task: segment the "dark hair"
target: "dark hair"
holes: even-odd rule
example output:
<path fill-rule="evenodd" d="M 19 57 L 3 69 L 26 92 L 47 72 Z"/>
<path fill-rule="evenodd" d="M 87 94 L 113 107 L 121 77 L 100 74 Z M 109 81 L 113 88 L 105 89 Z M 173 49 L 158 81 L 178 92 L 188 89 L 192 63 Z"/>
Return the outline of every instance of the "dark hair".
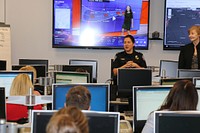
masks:
<path fill-rule="evenodd" d="M 89 133 L 88 119 L 87 118 L 77 107 L 68 106 L 70 107 L 65 107 L 59 110 L 58 112 L 54 113 L 50 120 L 46 129 L 47 133 L 55 133 L 56 131 L 60 133 L 65 133 L 64 131 L 68 131 L 67 133 Z"/>
<path fill-rule="evenodd" d="M 127 5 L 126 8 L 129 6 L 130 8 L 130 12 L 132 15 L 132 10 L 130 5 Z M 125 15 L 126 15 L 128 11 L 127 12 L 127 8 L 125 11 Z"/>
<path fill-rule="evenodd" d="M 82 86 L 74 86 L 76 87 L 72 87 L 68 92 L 66 96 L 66 106 L 75 106 L 80 109 L 84 110 L 88 110 L 90 106 L 91 99 L 91 95 L 89 91 L 86 87 Z"/>
<path fill-rule="evenodd" d="M 168 95 L 165 100 L 163 105 L 161 106 L 159 110 L 169 109 L 170 111 L 187 110 L 196 110 L 198 102 L 198 94 L 196 89 L 194 85 L 191 81 L 187 80 L 179 80 L 181 81 L 177 81 L 171 89 Z"/>
<path fill-rule="evenodd" d="M 134 42 L 135 44 L 135 40 L 133 36 L 131 35 L 127 35 L 123 38 L 125 39 L 126 38 L 130 38 L 133 44 Z"/>

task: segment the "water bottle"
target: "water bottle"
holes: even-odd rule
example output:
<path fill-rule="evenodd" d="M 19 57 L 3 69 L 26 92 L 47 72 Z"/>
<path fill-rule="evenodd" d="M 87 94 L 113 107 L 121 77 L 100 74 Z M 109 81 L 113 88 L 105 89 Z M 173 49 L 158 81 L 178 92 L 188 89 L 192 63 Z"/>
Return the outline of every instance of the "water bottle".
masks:
<path fill-rule="evenodd" d="M 6 120 L 4 119 L 0 119 L 0 133 L 6 133 Z"/>
<path fill-rule="evenodd" d="M 17 123 L 9 123 L 8 126 L 8 133 L 18 133 Z"/>

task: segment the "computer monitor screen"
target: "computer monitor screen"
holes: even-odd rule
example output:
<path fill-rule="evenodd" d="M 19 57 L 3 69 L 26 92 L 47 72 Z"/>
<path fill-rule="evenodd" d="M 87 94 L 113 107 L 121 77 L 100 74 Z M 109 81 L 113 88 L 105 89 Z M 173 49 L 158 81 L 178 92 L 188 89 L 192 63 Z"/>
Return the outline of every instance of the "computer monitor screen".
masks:
<path fill-rule="evenodd" d="M 89 79 L 90 79 L 89 77 L 89 73 L 79 72 L 74 72 L 64 71 L 66 72 L 62 71 L 64 72 L 54 72 L 54 83 L 89 83 Z"/>
<path fill-rule="evenodd" d="M 149 16 L 149 0 L 95 0 L 53 0 L 53 23 L 52 27 L 53 29 L 52 38 L 54 48 L 92 48 L 107 49 L 116 48 L 118 49 L 123 48 L 123 41 L 124 35 L 127 35 L 128 33 L 126 29 L 130 30 L 130 34 L 134 35 L 136 41 L 135 44 L 135 49 L 148 49 L 148 38 Z M 126 6 L 130 6 L 133 14 L 129 13 L 125 14 Z M 122 33 L 122 25 L 124 29 L 124 33 Z"/>
<path fill-rule="evenodd" d="M 0 71 L 0 87 L 5 87 L 5 89 L 6 97 L 10 95 L 10 91 L 11 85 L 13 81 L 13 80 L 18 74 L 22 74 L 23 73 L 28 74 L 30 78 L 32 81 L 33 83 L 33 72 L 27 71 Z"/>
<path fill-rule="evenodd" d="M 37 78 L 42 77 L 46 77 L 47 76 L 46 73 L 46 65 L 30 65 L 33 66 L 36 70 L 37 74 Z M 23 67 L 27 65 L 12 65 L 12 70 L 18 70 Z"/>
<path fill-rule="evenodd" d="M 83 110 L 83 113 L 87 116 L 88 120 L 89 128 L 90 133 L 119 133 L 120 116 L 120 113 L 118 112 L 101 112 L 87 111 Z"/>
<path fill-rule="evenodd" d="M 198 95 L 198 98 L 200 98 L 200 88 L 196 87 Z M 197 109 L 198 110 L 200 111 L 200 100 L 198 100 Z"/>
<path fill-rule="evenodd" d="M 31 128 L 32 126 L 31 130 L 31 133 L 45 133 L 46 131 L 46 127 L 49 121 L 52 116 L 56 111 L 57 110 L 33 110 L 32 113 L 32 117 L 31 121 L 32 119 L 31 125 L 32 123 Z"/>
<path fill-rule="evenodd" d="M 198 133 L 200 130 L 200 125 L 199 127 L 200 119 L 200 112 L 198 111 L 162 111 L 157 111 L 159 112 L 155 112 L 155 133 Z"/>
<path fill-rule="evenodd" d="M 93 75 L 92 73 L 93 83 L 94 83 L 98 82 L 97 81 L 98 64 L 97 60 L 82 60 L 74 59 L 70 59 L 69 62 L 70 65 L 91 65 L 93 69 Z"/>
<path fill-rule="evenodd" d="M 163 77 L 172 78 L 176 78 L 177 76 L 178 62 L 179 61 L 165 60 L 160 60 L 160 63 L 159 76 Z"/>
<path fill-rule="evenodd" d="M 200 77 L 200 70 L 196 69 L 178 69 L 178 77 L 190 77 L 191 78 L 196 77 Z"/>
<path fill-rule="evenodd" d="M 200 77 L 193 77 L 193 84 L 194 84 L 196 88 L 200 88 Z"/>
<path fill-rule="evenodd" d="M 6 66 L 7 62 L 6 64 L 6 60 L 0 60 L 0 70 L 6 70 L 7 67 Z"/>
<path fill-rule="evenodd" d="M 117 80 L 118 88 L 118 96 L 121 97 L 126 97 L 124 98 L 132 97 L 132 87 L 135 86 L 140 86 L 151 85 L 152 83 L 152 73 L 151 69 L 136 69 L 132 68 L 134 69 L 119 69 L 118 72 Z"/>
<path fill-rule="evenodd" d="M 88 118 L 88 122 L 89 128 L 90 133 L 119 133 L 120 115 L 120 113 L 116 112 L 104 112 L 88 111 L 82 110 L 82 111 L 86 116 Z M 52 116 L 56 111 L 57 110 L 33 110 L 32 113 L 32 120 L 31 125 L 32 123 L 31 133 L 45 133 L 46 131 L 46 127 L 49 121 Z"/>
<path fill-rule="evenodd" d="M 90 106 L 91 104 L 91 110 L 98 111 L 108 111 L 109 109 L 110 89 L 108 84 L 53 84 L 53 103 L 53 109 L 58 109 L 63 108 L 66 100 L 66 95 L 70 88 L 75 87 L 73 86 L 81 85 L 87 87 L 91 94 L 91 101 Z"/>
<path fill-rule="evenodd" d="M 164 24 L 164 50 L 176 50 L 180 49 L 180 47 L 185 45 L 186 44 L 190 43 L 190 40 L 188 36 L 188 29 L 193 25 L 199 25 L 200 19 L 199 15 L 200 7 L 199 9 L 200 1 L 198 0 L 189 0 L 191 1 L 185 0 L 165 0 L 165 4 L 164 11 L 165 9 Z"/>
<path fill-rule="evenodd" d="M 48 71 L 48 60 L 44 59 L 19 59 L 19 65 L 46 65 L 46 74 Z"/>
<path fill-rule="evenodd" d="M 142 129 L 144 125 L 146 120 L 147 120 L 149 114 L 153 111 L 157 110 L 162 105 L 172 86 L 139 86 L 137 87 L 133 87 L 133 107 L 134 123 L 135 131 L 140 132 Z"/>
<path fill-rule="evenodd" d="M 0 119 L 5 119 L 6 121 L 6 102 L 5 97 L 6 99 L 5 94 L 5 88 L 0 86 Z"/>
<path fill-rule="evenodd" d="M 176 82 L 180 80 L 188 80 L 193 81 L 193 79 L 191 78 L 161 78 L 160 80 L 160 84 L 163 85 L 174 85 L 175 83 Z"/>
<path fill-rule="evenodd" d="M 90 77 L 90 82 L 92 82 L 93 67 L 90 65 L 62 65 L 62 71 L 72 71 L 81 72 L 85 72 L 89 73 Z"/>

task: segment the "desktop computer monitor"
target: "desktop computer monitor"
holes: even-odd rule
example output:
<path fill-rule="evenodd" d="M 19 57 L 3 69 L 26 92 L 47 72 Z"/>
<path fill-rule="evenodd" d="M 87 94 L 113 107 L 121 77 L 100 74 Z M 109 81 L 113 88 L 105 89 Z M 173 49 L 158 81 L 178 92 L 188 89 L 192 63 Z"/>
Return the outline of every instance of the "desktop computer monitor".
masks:
<path fill-rule="evenodd" d="M 193 79 L 191 78 L 161 78 L 160 81 L 160 85 L 174 85 L 174 83 L 180 80 L 188 80 L 193 81 Z"/>
<path fill-rule="evenodd" d="M 89 128 L 90 133 L 119 133 L 120 115 L 120 113 L 116 112 L 104 112 L 92 111 L 88 111 L 82 110 L 82 111 L 86 116 L 88 118 L 88 122 Z M 46 127 L 49 121 L 52 116 L 56 111 L 57 110 L 33 110 L 32 112 L 31 133 L 45 133 L 46 131 Z"/>
<path fill-rule="evenodd" d="M 108 111 L 109 109 L 110 91 L 109 84 L 103 84 L 97 83 L 99 84 L 89 83 L 91 84 L 84 83 L 86 84 L 53 84 L 52 86 L 53 104 L 53 109 L 55 109 L 57 110 L 63 107 L 65 107 L 64 106 L 66 99 L 66 95 L 69 90 L 70 89 L 75 86 L 81 85 L 87 87 L 91 94 L 91 101 L 90 106 L 91 104 L 91 110 L 96 111 Z"/>
<path fill-rule="evenodd" d="M 7 66 L 6 65 L 6 60 L 0 60 L 0 70 L 6 70 Z"/>
<path fill-rule="evenodd" d="M 160 64 L 159 75 L 161 77 L 176 78 L 177 76 L 178 62 L 179 61 L 165 60 L 160 60 Z M 166 73 L 165 74 L 165 75 L 162 74 Z"/>
<path fill-rule="evenodd" d="M 133 87 L 133 114 L 134 118 L 133 122 L 134 124 L 134 128 L 136 132 L 141 132 L 145 123 L 147 119 L 149 114 L 153 111 L 157 110 L 162 105 L 172 86 L 137 86 Z"/>
<path fill-rule="evenodd" d="M 69 62 L 70 65 L 91 65 L 93 68 L 93 72 L 92 76 L 93 80 L 93 83 L 96 83 L 97 81 L 98 64 L 97 60 L 84 60 L 74 59 L 70 59 Z"/>
<path fill-rule="evenodd" d="M 199 127 L 200 119 L 200 111 L 156 111 L 155 114 L 155 125 L 154 127 L 155 133 L 198 133 L 200 130 L 200 125 Z"/>
<path fill-rule="evenodd" d="M 5 93 L 5 88 L 4 87 L 0 87 L 0 119 L 5 119 L 6 121 L 6 101 L 5 98 L 6 100 Z"/>
<path fill-rule="evenodd" d="M 66 71 L 81 72 L 85 72 L 89 73 L 90 79 L 91 84 L 93 82 L 92 78 L 93 80 L 92 76 L 93 72 L 93 67 L 90 65 L 62 65 L 62 71 Z"/>
<path fill-rule="evenodd" d="M 193 77 L 193 84 L 194 84 L 196 88 L 200 88 L 200 77 Z"/>
<path fill-rule="evenodd" d="M 46 127 L 49 121 L 52 116 L 56 111 L 57 110 L 33 110 L 32 112 L 31 127 L 31 133 L 45 133 L 46 131 Z"/>
<path fill-rule="evenodd" d="M 0 71 L 0 87 L 5 87 L 5 93 L 7 98 L 10 94 L 10 90 L 13 80 L 18 74 L 22 74 L 23 73 L 28 74 L 32 82 L 33 82 L 33 72 L 31 71 Z"/>
<path fill-rule="evenodd" d="M 19 59 L 19 65 L 45 65 L 46 67 L 46 74 L 48 71 L 48 60 L 44 59 Z"/>
<path fill-rule="evenodd" d="M 105 112 L 89 111 L 83 110 L 82 112 L 85 114 L 88 119 L 89 128 L 89 132 L 92 133 L 119 133 L 120 117 L 120 113 L 118 112 Z"/>
<path fill-rule="evenodd" d="M 54 72 L 54 83 L 89 83 L 90 80 L 89 73 L 79 72 L 75 72 L 64 71 L 60 72 Z"/>
<path fill-rule="evenodd" d="M 181 77 L 190 77 L 191 78 L 196 77 L 200 77 L 200 70 L 198 69 L 178 69 L 178 75 L 179 79 Z"/>
<path fill-rule="evenodd" d="M 135 86 L 140 86 L 151 85 L 152 83 L 152 70 L 150 69 L 141 69 L 130 68 L 126 69 L 118 69 L 117 83 L 118 87 L 118 97 L 123 98 L 133 97 L 132 96 L 132 87 Z"/>
<path fill-rule="evenodd" d="M 47 76 L 46 71 L 46 65 L 30 65 L 33 66 L 36 70 L 37 74 L 37 78 L 42 77 L 46 77 Z M 27 65 L 12 65 L 12 70 L 18 70 L 23 67 Z"/>

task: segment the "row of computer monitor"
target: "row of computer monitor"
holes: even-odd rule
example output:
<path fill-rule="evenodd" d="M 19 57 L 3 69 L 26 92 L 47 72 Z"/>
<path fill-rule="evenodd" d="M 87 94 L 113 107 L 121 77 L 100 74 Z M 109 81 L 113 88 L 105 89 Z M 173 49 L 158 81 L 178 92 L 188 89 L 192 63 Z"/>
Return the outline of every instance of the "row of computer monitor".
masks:
<path fill-rule="evenodd" d="M 61 65 L 62 67 L 62 71 L 77 71 L 75 70 L 82 68 L 80 69 L 85 70 L 89 73 L 90 77 L 89 82 L 96 83 L 97 81 L 97 72 L 98 62 L 95 60 L 84 60 L 74 59 L 70 59 L 69 61 L 69 65 Z M 48 72 L 49 62 L 48 60 L 42 59 L 19 59 L 19 65 L 12 65 L 12 70 L 18 70 L 22 67 L 26 65 L 30 65 L 34 66 L 37 72 L 37 77 L 46 77 Z M 4 60 L 0 60 L 0 70 L 7 70 L 6 67 L 6 61 Z"/>
<path fill-rule="evenodd" d="M 134 126 L 134 132 L 140 132 L 143 126 L 139 129 L 140 124 L 144 124 L 148 116 L 152 111 L 157 110 L 164 100 L 172 86 L 139 86 L 137 87 L 133 87 L 133 108 L 134 118 L 133 122 Z M 198 111 L 180 111 L 176 112 L 162 111 L 155 111 L 155 133 L 164 133 L 168 132 L 172 133 L 179 132 L 199 132 L 200 112 Z M 119 133 L 119 122 L 120 114 L 116 112 L 89 111 L 83 111 L 87 117 L 89 121 L 89 129 L 91 133 L 99 133 L 103 132 L 110 133 Z M 57 110 L 37 110 L 32 112 L 32 123 L 31 127 L 32 133 L 44 132 L 47 124 L 53 114 Z M 1 109 L 0 110 L 0 118 L 5 118 L 5 99 L 4 88 L 0 88 L 1 95 L 0 100 Z M 199 95 L 199 89 L 198 92 Z"/>
<path fill-rule="evenodd" d="M 133 118 L 134 127 L 135 131 L 140 131 L 144 125 L 146 120 L 151 112 L 158 109 L 165 99 L 169 92 L 172 87 L 173 86 L 168 86 L 163 85 L 159 86 L 137 86 L 133 87 L 132 93 L 133 101 Z M 67 92 L 68 92 L 71 87 L 78 85 L 82 85 L 88 88 L 91 93 L 92 98 L 91 103 L 91 110 L 96 111 L 109 111 L 109 85 L 107 84 L 53 84 L 53 109 L 56 110 L 60 109 L 64 106 Z M 198 87 L 197 90 L 200 98 L 200 90 Z M 200 103 L 199 102 L 197 108 L 199 111 L 200 107 Z"/>
<path fill-rule="evenodd" d="M 132 86 L 136 86 L 151 85 L 152 83 L 152 73 L 151 69 L 119 69 L 118 74 L 118 97 L 127 97 L 127 95 L 131 93 Z M 88 73 L 80 72 L 60 71 L 54 71 L 53 74 L 54 83 L 90 83 L 90 74 Z M 162 78 L 161 81 L 161 85 L 172 84 L 179 80 L 183 79 L 187 79 L 192 81 L 194 79 L 191 77 L 200 77 L 200 70 L 190 70 L 186 69 L 182 70 L 181 68 L 180 72 L 180 74 L 181 72 L 183 77 L 175 78 Z M 7 94 L 9 93 L 10 87 L 14 78 L 19 74 L 22 73 L 27 73 L 24 71 L 0 71 L 0 86 L 5 87 L 6 89 Z M 72 70 L 76 68 L 76 67 L 68 65 L 66 65 L 66 68 L 73 68 L 69 70 Z M 33 76 L 31 72 L 27 72 L 32 80 L 33 82 Z M 13 66 L 13 68 L 20 68 L 17 66 Z M 188 73 L 188 75 L 184 75 L 184 73 Z"/>
<path fill-rule="evenodd" d="M 79 72 L 75 72 L 65 71 L 59 72 L 55 71 L 57 72 L 53 72 L 53 78 L 52 78 L 54 83 L 90 83 L 90 77 L 89 73 Z M 24 73 L 29 75 L 29 76 L 33 83 L 34 80 L 33 73 L 32 71 L 18 71 L 20 70 L 16 71 L 14 70 L 12 71 L 0 71 L 0 87 L 5 87 L 6 89 L 6 96 L 10 95 L 9 94 L 10 88 L 14 78 L 19 74 L 20 74 Z"/>
<path fill-rule="evenodd" d="M 160 60 L 159 75 L 161 77 L 173 78 L 182 77 L 199 77 L 200 73 L 200 71 L 199 70 L 191 69 L 186 70 L 184 69 L 178 69 L 178 61 L 168 60 Z"/>
<path fill-rule="evenodd" d="M 200 111 L 172 111 L 174 112 L 166 111 L 157 111 L 156 110 L 155 115 L 154 133 L 179 133 L 177 132 L 186 133 L 198 133 L 200 130 L 200 125 L 199 127 L 200 119 Z M 98 112 L 86 111 L 82 111 L 86 116 L 88 118 L 88 122 L 89 128 L 90 133 L 119 133 L 121 127 L 119 117 L 120 119 L 120 114 L 116 112 Z M 49 121 L 52 116 L 56 111 L 52 111 L 34 111 L 32 112 L 31 133 L 40 133 L 45 132 L 45 129 Z M 139 133 L 139 131 L 134 130 L 135 133 Z"/>
<path fill-rule="evenodd" d="M 85 110 L 81 111 L 85 114 L 88 120 L 89 129 L 90 133 L 103 133 L 101 132 L 110 133 L 119 133 L 120 127 L 120 113 L 118 112 L 114 112 L 96 111 L 83 111 Z M 31 129 L 31 133 L 44 133 L 47 125 L 49 121 L 52 116 L 57 110 L 33 110 L 32 113 Z M 1 87 L 0 88 L 0 118 L 1 120 L 5 119 L 6 121 L 6 103 L 5 92 L 5 88 Z M 106 88 L 108 87 L 104 85 L 96 86 L 91 87 L 95 90 L 101 89 L 105 91 L 105 87 Z M 57 91 L 58 91 L 62 88 L 63 90 L 62 86 L 61 88 L 58 88 Z M 88 85 L 87 87 L 92 91 Z M 66 91 L 69 89 L 63 89 Z M 91 106 L 93 107 L 93 102 Z M 98 103 L 95 104 L 99 104 L 100 100 Z M 100 87 L 102 86 L 103 88 Z"/>
<path fill-rule="evenodd" d="M 66 65 L 62 65 L 62 70 L 65 71 L 73 71 L 78 68 L 81 67 L 81 68 L 87 70 L 89 74 L 90 72 L 91 82 L 92 82 L 96 83 L 97 81 L 97 76 L 98 64 L 97 60 L 86 60 L 74 59 L 70 59 L 69 61 L 69 65 L 77 65 L 73 67 L 70 67 Z M 47 72 L 48 72 L 48 68 L 49 64 L 48 60 L 42 59 L 19 59 L 19 65 L 44 65 L 46 66 L 45 71 L 42 76 L 45 77 Z M 90 66 L 93 68 L 88 67 L 86 66 Z M 15 70 L 18 68 L 14 69 Z"/>

